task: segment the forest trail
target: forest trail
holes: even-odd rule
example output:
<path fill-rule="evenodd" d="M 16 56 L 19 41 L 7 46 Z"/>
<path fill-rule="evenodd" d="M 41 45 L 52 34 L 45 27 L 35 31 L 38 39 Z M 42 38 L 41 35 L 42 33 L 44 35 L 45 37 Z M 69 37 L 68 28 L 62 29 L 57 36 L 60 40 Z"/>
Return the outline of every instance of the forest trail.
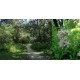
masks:
<path fill-rule="evenodd" d="M 26 48 L 27 46 L 27 49 L 28 52 L 33 52 L 32 48 L 31 50 L 31 45 L 33 44 L 27 44 Z"/>
<path fill-rule="evenodd" d="M 27 58 L 30 60 L 48 60 L 49 58 L 49 56 L 43 55 L 42 56 L 43 52 L 35 52 L 32 48 L 31 50 L 31 45 L 33 44 L 27 44 L 26 48 L 27 48 L 28 53 L 27 54 Z"/>
<path fill-rule="evenodd" d="M 38 54 L 42 54 L 44 52 L 35 52 L 31 47 L 32 44 L 27 44 L 27 47 L 26 45 L 28 53 Z"/>

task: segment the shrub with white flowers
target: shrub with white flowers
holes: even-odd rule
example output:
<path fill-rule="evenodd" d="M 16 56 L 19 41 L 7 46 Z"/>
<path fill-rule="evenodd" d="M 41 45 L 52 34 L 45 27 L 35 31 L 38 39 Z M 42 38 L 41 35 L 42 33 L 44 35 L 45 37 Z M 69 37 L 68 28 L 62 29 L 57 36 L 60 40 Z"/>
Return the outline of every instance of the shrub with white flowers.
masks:
<path fill-rule="evenodd" d="M 68 42 L 65 36 L 67 33 L 68 35 L 68 31 L 66 30 L 60 30 L 62 31 L 58 31 L 58 33 L 59 43 L 60 47 L 68 46 L 69 42 L 69 40 Z"/>

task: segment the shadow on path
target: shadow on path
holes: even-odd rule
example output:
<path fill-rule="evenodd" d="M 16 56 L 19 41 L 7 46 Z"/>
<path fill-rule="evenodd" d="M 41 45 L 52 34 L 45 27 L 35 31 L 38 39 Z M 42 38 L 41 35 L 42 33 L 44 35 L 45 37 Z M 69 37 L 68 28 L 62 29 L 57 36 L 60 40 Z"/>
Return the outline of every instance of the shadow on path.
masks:
<path fill-rule="evenodd" d="M 27 46 L 26 47 L 28 52 L 21 53 L 20 56 L 23 57 L 25 58 L 23 59 L 32 60 L 50 60 L 50 56 L 42 54 L 44 53 L 42 52 L 35 52 L 32 48 L 31 50 L 31 45 L 33 44 L 27 44 Z"/>

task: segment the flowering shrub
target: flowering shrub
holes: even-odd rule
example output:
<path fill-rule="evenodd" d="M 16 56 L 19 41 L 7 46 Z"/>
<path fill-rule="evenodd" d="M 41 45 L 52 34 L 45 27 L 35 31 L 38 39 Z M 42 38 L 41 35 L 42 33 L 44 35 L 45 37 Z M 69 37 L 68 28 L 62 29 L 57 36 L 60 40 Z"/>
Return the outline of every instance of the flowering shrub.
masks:
<path fill-rule="evenodd" d="M 67 30 L 61 30 L 57 31 L 55 27 L 53 27 L 52 32 L 52 51 L 53 59 L 59 59 L 57 60 L 66 59 L 72 59 L 70 60 L 78 59 L 78 57 L 76 56 L 80 55 L 79 50 L 80 52 L 80 38 L 79 37 L 80 33 L 79 35 L 80 31 L 77 31 L 71 32 L 72 30 L 71 29 Z"/>
<path fill-rule="evenodd" d="M 68 46 L 69 45 L 69 41 L 67 41 L 66 37 L 64 35 L 68 34 L 68 31 L 66 30 L 60 30 L 62 31 L 58 31 L 58 33 L 59 45 L 61 47 Z"/>

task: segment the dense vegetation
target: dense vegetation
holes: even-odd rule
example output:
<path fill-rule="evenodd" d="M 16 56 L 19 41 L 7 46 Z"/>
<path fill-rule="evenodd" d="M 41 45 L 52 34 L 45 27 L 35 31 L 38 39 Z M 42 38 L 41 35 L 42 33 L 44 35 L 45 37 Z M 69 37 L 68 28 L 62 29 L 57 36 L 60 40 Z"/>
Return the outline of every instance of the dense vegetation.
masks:
<path fill-rule="evenodd" d="M 44 59 L 62 60 L 62 59 L 67 60 L 80 59 L 80 20 L 78 19 L 0 19 L 0 59 L 23 59 L 21 60 L 26 59 L 42 59 L 46 60 Z M 29 56 L 30 58 L 27 57 Z M 38 55 L 39 54 L 41 55 Z"/>
<path fill-rule="evenodd" d="M 52 42 L 51 44 L 52 37 L 51 39 L 52 30 L 51 32 L 52 27 L 50 23 L 51 23 L 51 20 L 43 19 L 1 19 L 0 22 L 0 59 L 28 59 L 27 57 L 27 53 L 32 53 L 27 50 L 27 45 L 30 44 L 32 45 L 30 46 L 32 50 L 33 49 L 36 52 L 41 52 L 42 50 L 43 54 L 46 53 L 46 54 L 50 52 L 51 52 L 51 46 Z"/>
<path fill-rule="evenodd" d="M 63 22 L 61 26 L 59 26 L 58 22 L 58 20 L 56 19 L 58 27 L 57 25 L 56 27 L 53 23 L 52 30 L 52 49 L 53 59 L 59 59 L 59 60 L 63 59 L 70 60 L 80 59 L 80 20 L 74 19 L 66 19 L 62 20 Z"/>

